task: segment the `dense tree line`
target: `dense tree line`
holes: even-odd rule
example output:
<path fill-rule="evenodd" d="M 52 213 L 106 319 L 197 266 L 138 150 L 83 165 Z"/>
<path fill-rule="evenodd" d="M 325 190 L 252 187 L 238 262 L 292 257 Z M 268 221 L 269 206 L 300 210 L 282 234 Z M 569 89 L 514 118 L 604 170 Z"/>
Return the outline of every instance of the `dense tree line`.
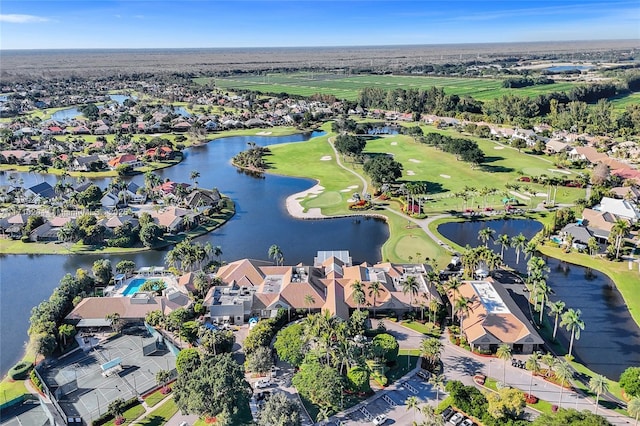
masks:
<path fill-rule="evenodd" d="M 33 308 L 31 312 L 30 325 L 28 332 L 32 342 L 35 346 L 37 353 L 47 356 L 54 352 L 57 346 L 58 337 L 61 337 L 59 328 L 67 314 L 73 309 L 74 301 L 78 296 L 82 296 L 89 293 L 94 287 L 95 281 L 84 269 L 78 269 L 75 276 L 67 274 L 62 278 L 59 285 L 53 292 L 48 300 L 42 302 Z"/>
<path fill-rule="evenodd" d="M 520 88 L 537 85 L 542 85 L 553 84 L 554 80 L 548 78 L 543 76 L 539 77 L 519 76 L 515 77 L 510 77 L 502 81 L 502 87 L 507 88 Z"/>
<path fill-rule="evenodd" d="M 393 111 L 417 113 L 427 113 L 439 115 L 450 115 L 458 113 L 481 113 L 481 103 L 469 97 L 465 97 L 461 98 L 457 95 L 447 95 L 442 88 L 432 87 L 428 90 L 416 89 L 406 89 L 398 88 L 388 91 L 378 87 L 371 87 L 369 88 L 363 88 L 358 99 L 358 104 L 364 108 L 379 108 Z"/>
<path fill-rule="evenodd" d="M 337 135 L 334 145 L 336 149 L 340 154 L 347 155 L 356 156 L 362 153 L 366 145 L 366 141 L 363 137 L 346 134 Z"/>
<path fill-rule="evenodd" d="M 484 162 L 485 158 L 483 151 L 478 147 L 477 143 L 469 139 L 451 137 L 437 133 L 427 133 L 421 140 L 422 142 L 433 146 L 440 149 L 445 152 L 453 154 L 460 160 L 478 165 L 482 164 Z"/>

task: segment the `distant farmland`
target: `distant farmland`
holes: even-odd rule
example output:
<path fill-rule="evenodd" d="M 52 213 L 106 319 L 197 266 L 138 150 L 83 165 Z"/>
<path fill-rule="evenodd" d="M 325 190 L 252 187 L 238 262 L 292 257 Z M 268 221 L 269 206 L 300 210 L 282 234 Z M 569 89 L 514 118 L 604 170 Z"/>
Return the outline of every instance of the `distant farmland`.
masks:
<path fill-rule="evenodd" d="M 515 89 L 503 88 L 501 79 L 437 77 L 421 76 L 371 75 L 360 75 L 352 76 L 341 74 L 336 74 L 300 72 L 301 73 L 280 73 L 222 78 L 197 78 L 193 81 L 199 84 L 214 82 L 217 87 L 230 90 L 250 90 L 265 93 L 284 93 L 305 96 L 310 96 L 317 93 L 333 95 L 340 99 L 356 100 L 361 89 L 368 87 L 380 87 L 386 90 L 397 88 L 408 89 L 412 88 L 427 89 L 434 86 L 443 88 L 446 93 L 462 96 L 468 95 L 478 100 L 485 101 L 509 94 L 521 96 L 536 96 L 543 93 L 568 91 L 577 83 L 566 82 Z"/>

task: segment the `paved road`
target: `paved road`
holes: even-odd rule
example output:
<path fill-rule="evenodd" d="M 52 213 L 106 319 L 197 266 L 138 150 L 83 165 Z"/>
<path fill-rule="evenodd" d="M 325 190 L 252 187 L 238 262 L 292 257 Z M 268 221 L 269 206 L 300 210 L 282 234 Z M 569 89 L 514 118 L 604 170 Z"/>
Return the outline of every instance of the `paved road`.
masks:
<path fill-rule="evenodd" d="M 513 366 L 496 358 L 478 356 L 450 343 L 444 335 L 441 340 L 443 344 L 443 352 L 441 358 L 444 365 L 444 372 L 446 380 L 458 380 L 467 385 L 474 385 L 472 377 L 478 371 L 499 381 L 505 380 L 508 385 L 518 388 L 528 393 L 531 387 L 531 393 L 536 396 L 553 404 L 561 405 L 562 407 L 595 412 L 595 402 L 576 392 L 565 390 L 561 392 L 561 388 L 538 377 L 531 378 L 531 374 L 527 371 Z M 409 348 L 417 339 L 422 339 L 421 334 L 393 322 L 384 321 L 388 331 L 398 339 L 401 348 Z M 634 420 L 610 410 L 599 407 L 598 414 L 605 416 L 613 425 L 625 425 L 632 424 Z"/>

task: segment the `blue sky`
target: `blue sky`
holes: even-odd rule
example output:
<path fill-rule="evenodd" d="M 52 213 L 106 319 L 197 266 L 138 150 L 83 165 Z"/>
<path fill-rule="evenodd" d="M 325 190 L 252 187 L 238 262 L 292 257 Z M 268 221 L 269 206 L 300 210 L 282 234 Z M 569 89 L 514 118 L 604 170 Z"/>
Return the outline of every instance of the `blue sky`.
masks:
<path fill-rule="evenodd" d="M 587 0 L 523 1 L 514 0 L 492 1 L 331 1 L 317 0 L 263 1 L 221 0 L 207 1 L 157 0 L 152 2 L 133 0 L 36 1 L 28 0 L 2 0 L 0 8 L 0 49 L 103 48 L 150 48 L 304 46 L 383 45 L 582 40 L 605 39 L 640 39 L 640 5 L 639 1 L 591 1 Z"/>

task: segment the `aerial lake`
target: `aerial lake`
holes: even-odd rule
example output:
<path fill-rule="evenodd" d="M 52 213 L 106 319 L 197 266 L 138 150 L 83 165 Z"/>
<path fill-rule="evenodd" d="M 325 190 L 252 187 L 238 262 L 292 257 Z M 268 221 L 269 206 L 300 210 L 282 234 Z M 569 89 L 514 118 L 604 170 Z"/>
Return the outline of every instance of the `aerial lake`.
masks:
<path fill-rule="evenodd" d="M 224 260 L 231 261 L 242 258 L 250 258 L 268 260 L 267 250 L 274 243 L 281 247 L 287 264 L 312 263 L 317 250 L 349 250 L 354 262 L 376 262 L 381 260 L 380 248 L 389 236 L 387 224 L 380 220 L 363 218 L 359 220 L 348 218 L 321 220 L 297 220 L 288 215 L 285 205 L 285 197 L 315 185 L 315 181 L 271 175 L 256 178 L 237 171 L 230 163 L 230 158 L 247 147 L 247 142 L 253 142 L 262 146 L 283 143 L 305 141 L 322 133 L 276 137 L 254 136 L 238 136 L 218 139 L 201 146 L 186 150 L 184 160 L 178 165 L 158 172 L 162 178 L 188 183 L 190 172 L 195 169 L 200 172 L 198 187 L 211 188 L 216 187 L 223 193 L 231 197 L 236 204 L 236 215 L 221 228 L 197 240 L 203 243 L 207 241 L 222 248 Z M 65 273 L 74 273 L 79 268 L 90 269 L 94 260 L 104 257 L 99 255 L 7 255 L 0 258 L 0 370 L 3 374 L 20 358 L 27 338 L 28 320 L 31 308 L 47 298 Z M 132 259 L 138 267 L 164 265 L 165 251 L 149 251 L 136 254 L 109 256 L 113 265 L 123 259 Z M 57 178 L 51 175 L 38 176 L 27 173 L 13 173 L 24 180 L 26 186 L 45 180 L 53 184 Z M 95 183 L 104 188 L 109 181 L 101 178 Z M 8 174 L 0 175 L 0 184 L 6 184 Z M 142 185 L 143 176 L 134 176 L 133 180 Z"/>
<path fill-rule="evenodd" d="M 550 297 L 550 301 L 563 300 L 568 308 L 579 309 L 586 328 L 581 332 L 581 338 L 575 341 L 573 352 L 577 360 L 589 368 L 614 380 L 618 380 L 620 373 L 630 366 L 640 365 L 640 329 L 631 316 L 621 295 L 613 282 L 606 275 L 591 269 L 567 263 L 555 258 L 545 257 L 550 270 L 547 281 L 555 292 Z M 441 224 L 437 230 L 445 237 L 463 246 L 467 244 L 474 247 L 482 244 L 477 238 L 479 229 L 490 227 L 496 231 L 494 238 L 501 234 L 513 236 L 521 232 L 529 239 L 542 229 L 542 225 L 537 221 L 529 220 L 492 220 Z M 526 261 L 521 253 L 519 265 L 516 265 L 516 256 L 514 248 L 505 249 L 505 262 L 510 266 L 522 272 L 526 272 Z M 558 327 L 559 340 L 568 348 L 570 333 Z M 501 246 L 489 243 L 489 247 L 499 253 Z"/>

